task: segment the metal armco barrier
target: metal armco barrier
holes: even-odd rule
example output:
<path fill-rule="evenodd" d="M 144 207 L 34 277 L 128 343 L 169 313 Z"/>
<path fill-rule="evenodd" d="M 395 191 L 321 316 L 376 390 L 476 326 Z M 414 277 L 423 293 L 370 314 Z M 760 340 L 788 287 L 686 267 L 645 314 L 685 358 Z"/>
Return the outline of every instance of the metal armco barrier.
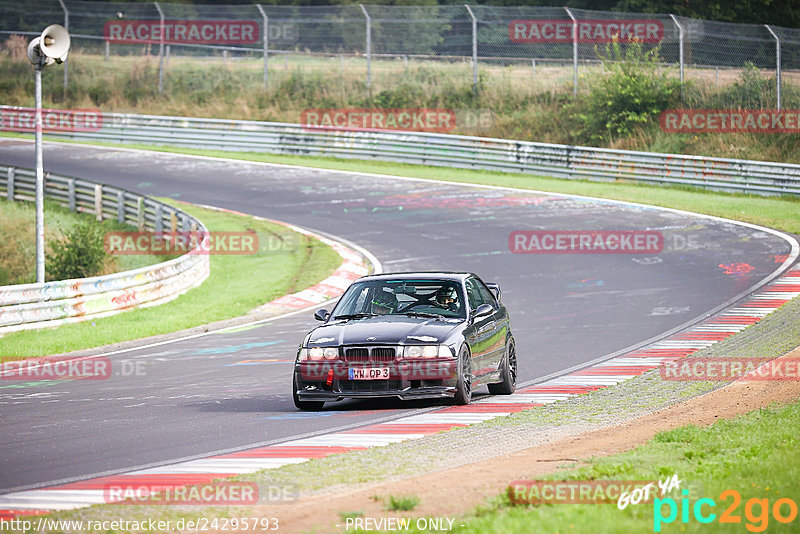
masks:
<path fill-rule="evenodd" d="M 106 113 L 95 131 L 51 132 L 47 134 L 81 140 L 178 146 L 231 151 L 249 151 L 293 155 L 326 156 L 534 174 L 569 179 L 583 179 L 605 181 L 625 180 L 661 184 L 679 184 L 716 190 L 767 195 L 800 195 L 800 165 L 707 157 L 626 151 L 432 133 L 406 132 L 352 131 L 280 123 Z M 0 105 L 0 114 L 20 109 Z"/>
<path fill-rule="evenodd" d="M 89 278 L 6 286 L 0 287 L 0 334 L 21 330 L 39 328 L 107 316 L 137 307 L 161 304 L 202 283 L 209 276 L 209 258 L 207 254 L 191 252 L 168 261 L 134 270 Z M 85 180 L 45 173 L 45 196 L 77 211 L 91 213 L 99 220 L 111 219 L 136 226 L 142 231 L 191 231 L 208 232 L 199 220 L 176 208 L 129 191 Z M 33 201 L 35 192 L 35 174 L 33 170 L 0 165 L 0 195 L 10 201 Z"/>

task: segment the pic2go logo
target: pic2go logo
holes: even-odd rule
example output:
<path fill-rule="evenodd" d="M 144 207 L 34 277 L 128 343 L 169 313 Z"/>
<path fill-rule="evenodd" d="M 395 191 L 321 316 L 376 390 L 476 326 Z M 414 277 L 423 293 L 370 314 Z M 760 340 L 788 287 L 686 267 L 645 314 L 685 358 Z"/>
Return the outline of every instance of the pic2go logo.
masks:
<path fill-rule="evenodd" d="M 711 511 L 718 505 L 712 498 L 700 498 L 691 506 L 688 497 L 689 491 L 684 488 L 680 502 L 681 522 L 685 524 L 690 522 L 690 511 L 697 522 L 705 524 L 711 523 L 716 520 L 720 523 L 742 524 L 742 517 L 736 513 L 742 500 L 740 493 L 735 490 L 729 489 L 722 492 L 719 497 L 720 501 L 732 500 L 729 506 L 718 516 Z M 745 528 L 751 532 L 762 532 L 768 528 L 770 513 L 777 522 L 785 524 L 793 522 L 798 517 L 798 507 L 796 502 L 789 498 L 782 498 L 775 500 L 771 507 L 769 499 L 765 498 L 751 498 L 744 504 L 744 514 L 747 521 Z M 653 526 L 654 532 L 661 532 L 663 524 L 673 523 L 677 519 L 679 507 L 675 499 L 669 498 L 655 498 L 653 504 Z M 665 507 L 668 513 L 665 517 Z"/>

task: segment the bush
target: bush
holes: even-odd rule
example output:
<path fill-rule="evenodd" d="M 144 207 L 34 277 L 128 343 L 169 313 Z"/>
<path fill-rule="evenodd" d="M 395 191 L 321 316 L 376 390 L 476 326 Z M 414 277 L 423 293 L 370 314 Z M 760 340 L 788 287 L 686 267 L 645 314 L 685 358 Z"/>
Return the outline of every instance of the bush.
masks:
<path fill-rule="evenodd" d="M 0 286 L 30 282 L 35 281 L 35 247 L 33 226 L 35 221 L 31 210 L 26 210 L 17 203 L 2 201 L 0 212 Z"/>
<path fill-rule="evenodd" d="M 679 103 L 680 81 L 659 69 L 659 48 L 654 48 L 646 52 L 640 43 L 632 43 L 624 48 L 617 42 L 607 45 L 605 54 L 602 58 L 605 74 L 591 81 L 589 95 L 584 101 L 571 106 L 572 117 L 577 123 L 577 136 L 579 140 L 597 144 L 632 135 L 637 130 L 648 125 L 654 125 L 660 113 Z"/>
<path fill-rule="evenodd" d="M 101 274 L 108 255 L 104 248 L 102 227 L 89 220 L 78 223 L 65 233 L 63 237 L 50 240 L 49 244 L 52 251 L 52 256 L 48 258 L 46 265 L 47 279 L 52 280 L 60 280 L 89 277 Z"/>
<path fill-rule="evenodd" d="M 407 84 L 401 84 L 395 89 L 386 89 L 374 96 L 370 104 L 376 108 L 393 109 L 420 106 L 421 102 L 425 101 L 425 96 L 421 87 Z"/>
<path fill-rule="evenodd" d="M 292 100 L 301 102 L 305 105 L 313 106 L 314 102 L 318 101 L 326 86 L 323 74 L 319 72 L 314 72 L 308 73 L 298 70 L 291 72 L 288 77 L 280 82 L 276 92 L 278 94 L 289 95 Z"/>
<path fill-rule="evenodd" d="M 105 104 L 110 100 L 112 96 L 112 92 L 108 85 L 104 84 L 98 84 L 94 85 L 88 89 L 88 94 L 91 99 L 96 106 L 101 106 Z"/>
<path fill-rule="evenodd" d="M 748 109 L 758 108 L 775 107 L 776 101 L 776 82 L 775 78 L 769 79 L 764 77 L 756 66 L 751 62 L 746 62 L 740 76 L 740 79 L 724 91 L 723 94 L 726 102 L 729 102 L 729 107 Z"/>
<path fill-rule="evenodd" d="M 386 509 L 390 511 L 412 511 L 419 503 L 419 498 L 415 496 L 390 496 L 389 501 L 385 506 Z"/>

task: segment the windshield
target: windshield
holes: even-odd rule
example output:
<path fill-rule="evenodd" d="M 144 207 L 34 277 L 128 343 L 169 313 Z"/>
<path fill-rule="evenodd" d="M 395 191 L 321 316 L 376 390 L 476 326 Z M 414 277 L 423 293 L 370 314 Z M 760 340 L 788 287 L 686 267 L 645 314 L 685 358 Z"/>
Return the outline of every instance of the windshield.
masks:
<path fill-rule="evenodd" d="M 398 279 L 396 280 L 379 280 L 356 282 L 348 289 L 332 312 L 332 318 L 353 318 L 383 315 L 403 315 L 427 317 L 463 318 L 466 316 L 464 302 L 460 284 L 454 281 L 442 280 L 428 280 Z"/>

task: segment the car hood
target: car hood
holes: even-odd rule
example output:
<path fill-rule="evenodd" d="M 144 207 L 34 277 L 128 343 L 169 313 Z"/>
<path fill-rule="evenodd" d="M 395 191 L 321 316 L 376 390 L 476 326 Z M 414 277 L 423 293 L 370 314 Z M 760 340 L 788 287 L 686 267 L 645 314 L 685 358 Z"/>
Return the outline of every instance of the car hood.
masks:
<path fill-rule="evenodd" d="M 463 320 L 459 319 L 440 320 L 402 316 L 383 316 L 377 317 L 332 322 L 321 326 L 312 331 L 309 337 L 308 346 L 344 345 L 359 344 L 435 344 L 443 341 L 452 330 L 462 324 Z"/>

